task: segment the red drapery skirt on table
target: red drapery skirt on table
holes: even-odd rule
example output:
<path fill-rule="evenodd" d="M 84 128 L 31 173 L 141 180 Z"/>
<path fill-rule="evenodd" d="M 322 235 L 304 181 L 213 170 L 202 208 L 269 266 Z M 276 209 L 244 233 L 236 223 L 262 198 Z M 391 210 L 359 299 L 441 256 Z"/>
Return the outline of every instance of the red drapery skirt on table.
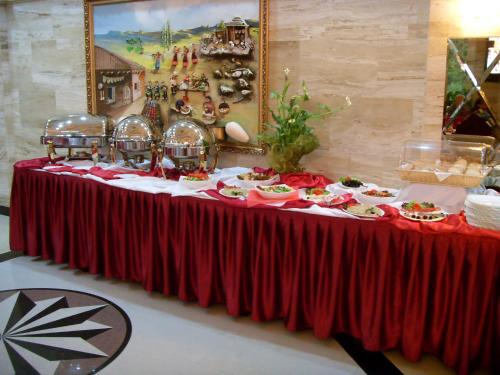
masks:
<path fill-rule="evenodd" d="M 329 217 L 270 209 L 231 207 L 220 202 L 189 197 L 171 197 L 166 194 L 151 194 L 122 189 L 80 178 L 16 168 L 14 175 L 10 213 L 11 249 L 110 277 L 140 282 L 146 290 L 177 296 L 184 301 L 197 301 L 203 307 L 218 303 L 225 304 L 229 315 L 250 314 L 255 321 L 282 319 L 289 330 L 312 329 L 318 338 L 326 338 L 343 331 L 359 339 L 367 350 L 399 349 L 408 360 L 417 361 L 425 351 L 441 358 L 445 364 L 463 374 L 476 367 L 492 368 L 499 357 L 500 317 L 500 232 L 489 232 L 484 236 L 467 233 L 424 233 L 399 227 L 392 223 Z"/>

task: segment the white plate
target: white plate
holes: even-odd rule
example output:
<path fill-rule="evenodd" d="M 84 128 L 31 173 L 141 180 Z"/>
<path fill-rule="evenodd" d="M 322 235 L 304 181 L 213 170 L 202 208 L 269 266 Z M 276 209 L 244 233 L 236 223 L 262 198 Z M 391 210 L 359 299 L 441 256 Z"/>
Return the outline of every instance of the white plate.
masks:
<path fill-rule="evenodd" d="M 334 194 L 338 194 L 339 195 L 347 193 L 351 193 L 364 191 L 370 189 L 375 189 L 379 187 L 376 184 L 368 183 L 358 188 L 350 188 L 343 185 L 339 182 L 336 183 L 332 184 L 331 184 L 326 187 L 326 189 Z"/>
<path fill-rule="evenodd" d="M 227 188 L 223 188 L 219 190 L 219 193 L 224 196 L 228 198 L 239 199 L 245 199 L 248 195 L 248 189 L 244 188 L 238 188 L 241 189 L 244 193 L 246 195 L 241 196 L 237 196 L 231 195 L 225 192 L 225 189 Z"/>
<path fill-rule="evenodd" d="M 196 181 L 188 180 L 186 178 L 185 180 L 186 176 L 181 176 L 179 180 L 179 183 L 183 186 L 189 189 L 202 189 L 207 188 L 211 186 L 211 182 L 210 177 L 208 180 Z"/>
<path fill-rule="evenodd" d="M 280 178 L 278 174 L 273 176 L 270 179 L 266 180 L 242 180 L 237 177 L 239 176 L 236 176 L 236 178 L 243 187 L 252 188 L 254 188 L 258 186 L 269 186 L 279 181 Z"/>
<path fill-rule="evenodd" d="M 394 202 L 399 194 L 399 190 L 395 189 L 385 188 L 378 188 L 374 190 L 381 190 L 379 191 L 385 190 L 393 194 L 393 197 L 379 197 L 371 196 L 363 194 L 363 192 L 369 190 L 373 189 L 368 189 L 361 191 L 355 191 L 352 197 L 361 203 L 373 205 L 384 204 L 388 204 Z"/>
<path fill-rule="evenodd" d="M 338 194 L 334 194 L 327 190 L 329 194 L 325 195 L 307 195 L 306 190 L 307 192 L 307 188 L 300 189 L 299 196 L 301 199 L 308 200 L 314 202 L 320 203 L 323 202 L 329 202 L 337 198 L 338 198 Z"/>
<path fill-rule="evenodd" d="M 410 214 L 402 210 L 399 210 L 400 215 L 405 218 L 409 220 L 423 222 L 436 222 L 444 220 L 448 215 L 446 212 L 442 211 L 441 211 L 444 215 L 444 216 L 431 219 L 426 219 L 412 218 Z"/>
<path fill-rule="evenodd" d="M 262 190 L 258 188 L 254 189 L 258 192 L 258 194 L 264 198 L 269 199 L 279 200 L 286 199 L 292 196 L 297 191 L 287 185 L 283 184 L 274 186 L 285 186 L 291 189 L 293 189 L 289 192 L 278 193 L 274 192 L 267 192 Z"/>
<path fill-rule="evenodd" d="M 358 217 L 375 219 L 376 218 L 381 217 L 385 215 L 385 213 L 382 209 L 378 207 L 374 207 L 377 213 L 376 215 L 370 214 L 365 214 L 357 213 L 349 211 L 349 208 L 345 209 L 343 208 L 342 210 L 347 213 Z M 370 205 L 365 205 L 368 206 Z"/>

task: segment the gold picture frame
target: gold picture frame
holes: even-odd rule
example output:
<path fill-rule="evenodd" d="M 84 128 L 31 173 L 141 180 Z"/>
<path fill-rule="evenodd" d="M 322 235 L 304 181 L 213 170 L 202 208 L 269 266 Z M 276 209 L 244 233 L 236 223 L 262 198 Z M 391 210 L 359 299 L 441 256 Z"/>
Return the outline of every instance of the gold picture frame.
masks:
<path fill-rule="evenodd" d="M 247 103 L 251 116 L 240 114 L 241 118 L 245 119 L 247 127 L 242 125 L 252 140 L 248 143 L 242 143 L 230 140 L 226 140 L 218 142 L 222 151 L 252 154 L 263 154 L 264 150 L 263 146 L 258 137 L 265 129 L 265 125 L 268 118 L 268 44 L 268 24 L 269 0 L 254 0 L 258 6 L 258 26 L 249 26 L 250 23 L 246 24 L 247 28 L 251 30 L 258 39 L 258 43 L 255 43 L 252 47 L 258 46 L 258 53 L 250 52 L 250 58 L 246 57 L 242 58 L 243 64 L 239 66 L 250 67 L 245 63 L 248 61 L 257 66 L 254 70 L 257 76 L 252 81 L 248 91 L 251 91 L 249 99 L 239 106 L 236 104 L 230 106 L 237 108 L 232 111 L 237 112 L 241 106 Z M 103 84 L 97 82 L 96 61 L 96 45 L 100 48 L 98 52 L 102 55 L 102 49 L 96 42 L 96 35 L 101 36 L 96 33 L 94 16 L 96 7 L 104 5 L 122 7 L 129 3 L 166 2 L 172 1 L 179 5 L 179 0 L 84 0 L 84 16 L 85 38 L 86 74 L 87 96 L 87 102 L 88 112 L 94 114 L 108 114 L 105 109 L 100 109 L 98 103 L 103 102 L 107 103 L 108 99 L 102 88 Z M 141 65 L 141 69 L 138 68 L 138 64 L 130 63 L 135 68 L 130 68 L 130 76 L 132 76 L 132 72 L 136 73 L 137 78 L 136 81 L 140 83 L 142 89 L 138 91 L 144 91 L 145 83 L 148 76 L 148 68 Z M 221 85 L 219 82 L 217 92 L 219 100 L 226 101 L 222 94 Z M 228 29 L 232 22 L 237 19 L 241 21 L 241 18 L 237 17 L 219 27 Z M 226 2 L 231 8 L 235 3 L 228 0 L 218 0 L 220 5 Z M 116 80 L 123 79 L 123 77 L 108 77 L 106 83 L 113 82 Z M 226 115 L 221 123 L 226 123 L 232 120 L 232 115 Z M 115 52 L 110 52 L 111 57 L 120 59 L 122 56 Z M 219 3 L 216 1 L 208 1 L 202 6 L 208 6 Z M 129 48 L 134 48 L 134 46 L 129 45 L 124 55 L 130 56 Z M 209 55 L 206 60 L 212 62 L 218 59 Z M 141 50 L 140 53 L 145 56 L 136 56 L 143 59 L 150 51 L 144 54 Z M 105 88 L 108 89 L 110 97 L 113 95 L 112 90 L 108 87 Z M 168 112 L 174 106 L 168 102 Z M 136 83 L 130 83 L 134 92 Z M 189 5 L 191 0 L 186 0 L 182 2 Z M 192 0 L 200 6 L 200 1 Z M 244 17 L 242 23 L 249 22 Z M 193 42 L 193 54 L 195 51 L 195 45 Z M 214 84 L 212 87 L 208 84 L 210 90 L 213 90 Z M 174 93 L 171 100 L 176 100 Z M 176 51 L 173 47 L 169 45 L 170 49 Z M 155 72 L 161 72 L 162 71 L 157 68 Z M 245 99 L 241 94 L 241 102 Z M 244 43 L 240 40 L 243 49 Z M 243 89 L 238 93 L 243 94 Z M 170 22 L 168 28 L 170 34 Z M 130 97 L 130 89 L 127 90 Z M 134 101 L 140 99 L 128 99 Z M 215 44 L 218 39 L 215 37 Z M 231 57 L 225 56 L 228 60 Z M 239 61 L 236 58 L 236 65 Z M 234 79 L 227 76 L 227 79 Z M 210 28 L 215 30 L 215 26 Z M 205 37 L 205 33 L 200 39 Z M 198 48 L 198 53 L 202 53 Z M 230 61 L 235 61 L 234 57 Z M 134 81 L 131 77 L 129 81 Z M 203 93 L 205 99 L 207 95 Z M 141 40 L 141 49 L 143 44 Z M 172 66 L 169 71 L 172 72 Z M 239 115 L 236 112 L 234 116 Z M 258 58 L 257 62 L 253 61 Z M 154 69 L 149 76 L 155 71 Z M 236 86 L 232 86 L 234 90 Z M 186 89 L 186 97 L 188 91 Z M 234 103 L 238 103 L 235 99 Z M 249 30 L 248 35 L 251 35 Z M 131 70 L 136 68 L 136 71 Z M 137 97 L 142 99 L 142 96 Z M 177 56 L 176 52 L 173 53 Z M 162 59 L 164 58 L 162 53 Z"/>

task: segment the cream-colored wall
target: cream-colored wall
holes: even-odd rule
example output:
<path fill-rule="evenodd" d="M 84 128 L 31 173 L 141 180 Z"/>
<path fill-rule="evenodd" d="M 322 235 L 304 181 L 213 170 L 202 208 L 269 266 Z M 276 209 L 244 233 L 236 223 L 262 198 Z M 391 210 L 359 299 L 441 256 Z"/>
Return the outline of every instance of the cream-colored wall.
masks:
<path fill-rule="evenodd" d="M 310 170 L 320 172 L 332 177 L 349 174 L 389 186 L 402 184 L 395 172 L 402 140 L 423 135 L 427 53 L 429 0 L 270 0 L 270 88 L 280 87 L 283 67 L 291 69 L 290 77 L 297 81 L 306 80 L 314 99 L 334 106 L 343 102 L 344 96 L 350 95 L 353 105 L 348 111 L 315 125 L 321 140 L 321 148 L 306 158 L 305 165 Z M 39 142 L 44 120 L 51 115 L 85 110 L 86 104 L 82 0 L 40 0 L 17 2 L 7 5 L 8 37 L 8 63 L 2 62 L 4 86 L 3 102 L 0 106 L 0 130 L 4 140 L 0 145 L 0 205 L 7 205 L 11 180 L 10 167 L 16 160 L 43 155 Z M 224 154 L 222 165 L 265 165 L 265 159 L 253 156 Z M 426 131 L 435 134 L 440 122 L 433 119 L 432 127 L 426 122 Z M 5 22 L 1 22 L 0 39 L 5 32 Z"/>

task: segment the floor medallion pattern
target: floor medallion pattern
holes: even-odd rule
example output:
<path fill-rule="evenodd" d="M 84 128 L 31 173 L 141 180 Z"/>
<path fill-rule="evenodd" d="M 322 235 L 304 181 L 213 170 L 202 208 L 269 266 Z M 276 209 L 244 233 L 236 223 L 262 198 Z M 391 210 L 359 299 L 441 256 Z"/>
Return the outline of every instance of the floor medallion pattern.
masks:
<path fill-rule="evenodd" d="M 95 373 L 107 365 L 118 356 L 127 344 L 131 333 L 131 323 L 125 312 L 115 304 L 101 297 L 82 292 L 58 289 L 24 289 L 16 290 L 0 291 L 0 374 L 8 375 L 21 374 L 33 374 L 54 375 Z"/>

